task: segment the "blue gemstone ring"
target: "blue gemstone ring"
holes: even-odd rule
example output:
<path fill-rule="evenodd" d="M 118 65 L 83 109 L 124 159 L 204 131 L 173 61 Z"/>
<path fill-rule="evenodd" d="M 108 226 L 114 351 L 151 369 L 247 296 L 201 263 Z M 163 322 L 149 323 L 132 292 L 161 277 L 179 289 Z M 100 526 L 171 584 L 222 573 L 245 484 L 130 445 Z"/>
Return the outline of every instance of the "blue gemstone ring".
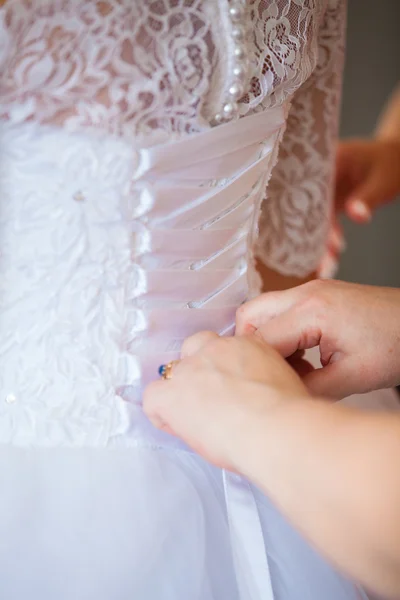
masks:
<path fill-rule="evenodd" d="M 160 376 L 163 380 L 170 380 L 172 377 L 172 372 L 173 368 L 181 361 L 175 360 L 165 365 L 161 365 L 158 370 L 158 372 Z"/>

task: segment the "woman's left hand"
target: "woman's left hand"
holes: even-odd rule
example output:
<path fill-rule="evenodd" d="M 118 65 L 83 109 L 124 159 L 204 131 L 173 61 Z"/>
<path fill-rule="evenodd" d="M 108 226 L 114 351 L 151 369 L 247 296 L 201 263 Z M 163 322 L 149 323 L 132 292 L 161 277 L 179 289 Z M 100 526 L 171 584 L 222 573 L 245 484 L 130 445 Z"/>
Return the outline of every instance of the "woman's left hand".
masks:
<path fill-rule="evenodd" d="M 343 212 L 352 220 L 358 223 L 366 223 L 370 221 L 375 210 L 393 201 L 400 192 L 400 141 L 388 139 L 381 140 L 377 139 L 362 140 L 350 140 L 339 144 L 337 152 L 336 166 L 335 205 L 337 213 Z"/>
<path fill-rule="evenodd" d="M 249 337 L 219 338 L 216 334 L 204 332 L 196 335 L 185 342 L 182 353 L 182 361 L 173 367 L 171 380 L 161 380 L 150 385 L 144 393 L 144 410 L 155 426 L 178 436 L 205 458 L 216 465 L 233 470 L 240 470 L 240 462 L 249 437 L 254 426 L 266 412 L 272 410 L 280 403 L 307 396 L 308 392 L 297 374 L 279 354 L 255 336 Z"/>
<path fill-rule="evenodd" d="M 319 268 L 318 276 L 322 278 L 330 278 L 335 275 L 341 254 L 345 248 L 345 242 L 339 216 L 343 214 L 356 223 L 363 224 L 370 222 L 376 210 L 396 199 L 400 192 L 400 141 L 396 139 L 357 139 L 340 142 L 337 149 L 334 208 L 326 253 Z"/>

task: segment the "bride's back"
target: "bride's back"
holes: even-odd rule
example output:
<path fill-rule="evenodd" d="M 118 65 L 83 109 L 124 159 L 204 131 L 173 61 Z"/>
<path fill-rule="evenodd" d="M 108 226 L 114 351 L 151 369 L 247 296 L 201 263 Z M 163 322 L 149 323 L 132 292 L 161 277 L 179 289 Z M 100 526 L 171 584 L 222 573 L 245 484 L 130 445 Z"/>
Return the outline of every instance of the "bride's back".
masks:
<path fill-rule="evenodd" d="M 199 0 L 92 0 L 84 2 L 77 0 L 6 0 L 0 13 L 2 22 L 0 104 L 3 117 L 14 119 L 29 119 L 48 124 L 63 124 L 75 130 L 91 127 L 137 139 L 153 134 L 180 135 L 206 130 L 223 100 L 234 56 L 235 46 L 244 48 L 249 60 L 245 74 L 247 83 L 240 106 L 240 114 L 244 115 L 257 109 L 280 105 L 293 94 L 312 73 L 318 60 L 321 25 L 327 8 L 326 1 L 316 3 L 312 0 L 256 0 L 248 3 L 247 10 L 231 23 L 229 19 L 229 7 L 240 6 L 243 2 Z M 232 37 L 232 25 L 241 32 Z M 334 40 L 326 39 L 326 51 Z"/>
<path fill-rule="evenodd" d="M 209 0 L 7 0 L 0 5 L 0 381 L 0 594 L 3 599 L 83 600 L 242 600 L 247 599 L 354 600 L 363 597 L 350 582 L 336 574 L 279 515 L 271 503 L 242 479 L 209 466 L 172 437 L 157 432 L 145 418 L 139 404 L 144 383 L 157 377 L 158 366 L 178 356 L 182 338 L 201 329 L 231 333 L 237 306 L 258 289 L 253 263 L 260 203 L 265 199 L 261 234 L 264 262 L 284 273 L 301 276 L 316 267 L 323 249 L 329 206 L 326 195 L 339 85 L 343 6 L 342 0 L 250 0 L 244 12 L 241 3 Z"/>
<path fill-rule="evenodd" d="M 250 3 L 245 12 L 238 4 L 205 0 L 149 1 L 11 0 L 0 7 L 0 80 L 1 288 L 0 353 L 4 367 L 0 376 L 2 440 L 16 443 L 65 444 L 72 436 L 74 444 L 105 445 L 128 434 L 134 408 L 121 401 L 139 402 L 143 384 L 156 377 L 158 366 L 178 356 L 182 338 L 204 328 L 226 333 L 232 331 L 236 307 L 258 287 L 252 267 L 248 291 L 247 258 L 252 257 L 258 212 L 276 159 L 293 94 L 297 89 L 279 162 L 271 182 L 273 193 L 264 206 L 264 260 L 285 272 L 301 274 L 320 259 L 329 207 L 321 192 L 330 172 L 312 173 L 314 186 L 306 186 L 310 160 L 326 162 L 325 141 L 309 135 L 317 122 L 313 112 L 314 91 L 303 85 L 317 66 L 321 36 L 333 22 L 337 9 L 305 0 Z M 236 113 L 228 114 L 221 124 L 214 121 L 226 103 L 232 74 L 244 88 Z M 298 204 L 289 195 L 296 176 L 301 179 Z M 316 94 L 332 100 L 332 94 L 315 86 Z M 323 82 L 332 69 L 326 55 Z M 325 45 L 333 53 L 332 34 Z"/>

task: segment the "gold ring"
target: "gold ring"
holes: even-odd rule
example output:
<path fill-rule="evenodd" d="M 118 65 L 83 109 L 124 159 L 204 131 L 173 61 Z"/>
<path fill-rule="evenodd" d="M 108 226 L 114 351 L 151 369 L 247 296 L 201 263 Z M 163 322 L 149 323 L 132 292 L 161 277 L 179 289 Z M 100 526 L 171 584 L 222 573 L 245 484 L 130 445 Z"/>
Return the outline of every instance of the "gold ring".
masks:
<path fill-rule="evenodd" d="M 181 361 L 177 360 L 173 360 L 175 361 L 172 361 L 167 364 L 160 367 L 160 374 L 163 380 L 169 380 L 172 378 L 172 374 L 173 368 Z"/>

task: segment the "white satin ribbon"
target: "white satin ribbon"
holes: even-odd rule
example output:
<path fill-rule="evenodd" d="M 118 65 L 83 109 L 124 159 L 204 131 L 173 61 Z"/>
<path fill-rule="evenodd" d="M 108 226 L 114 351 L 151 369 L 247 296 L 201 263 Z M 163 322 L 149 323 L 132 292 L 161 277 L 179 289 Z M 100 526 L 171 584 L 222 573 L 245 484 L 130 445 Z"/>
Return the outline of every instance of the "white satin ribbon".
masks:
<path fill-rule="evenodd" d="M 156 179 L 165 178 L 172 178 L 176 180 L 187 181 L 206 178 L 210 179 L 224 177 L 236 170 L 240 170 L 246 163 L 246 156 L 254 154 L 254 150 L 259 144 L 264 143 L 285 124 L 288 105 L 286 102 L 283 106 L 269 109 L 219 126 L 181 139 L 173 143 L 169 142 L 147 148 L 139 149 L 139 165 L 133 177 L 137 180 L 150 175 Z"/>
<path fill-rule="evenodd" d="M 232 550 L 240 600 L 273 600 L 274 598 L 266 550 L 257 506 L 253 492 L 249 483 L 244 478 L 224 470 L 223 475 L 226 502 L 231 538 Z"/>

